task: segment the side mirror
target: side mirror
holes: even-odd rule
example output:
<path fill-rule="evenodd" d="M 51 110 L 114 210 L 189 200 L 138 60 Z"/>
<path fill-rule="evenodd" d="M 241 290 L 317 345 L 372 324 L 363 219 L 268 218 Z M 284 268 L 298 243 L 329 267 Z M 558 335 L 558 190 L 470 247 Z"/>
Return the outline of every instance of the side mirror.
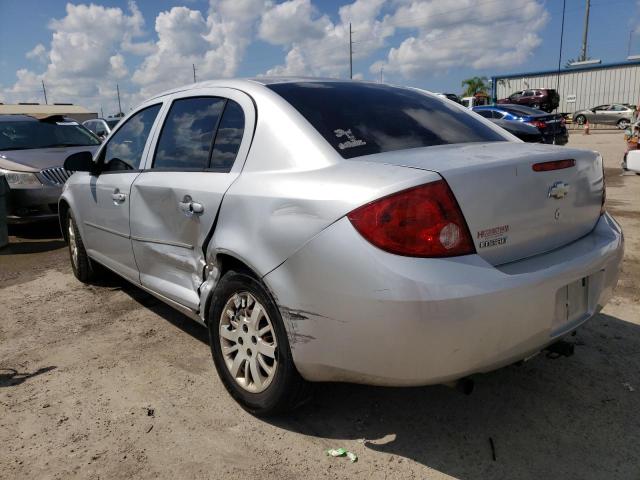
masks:
<path fill-rule="evenodd" d="M 69 171 L 92 172 L 96 171 L 96 165 L 93 161 L 93 156 L 91 152 L 87 151 L 81 151 L 73 154 L 67 157 L 64 163 L 64 168 Z"/>

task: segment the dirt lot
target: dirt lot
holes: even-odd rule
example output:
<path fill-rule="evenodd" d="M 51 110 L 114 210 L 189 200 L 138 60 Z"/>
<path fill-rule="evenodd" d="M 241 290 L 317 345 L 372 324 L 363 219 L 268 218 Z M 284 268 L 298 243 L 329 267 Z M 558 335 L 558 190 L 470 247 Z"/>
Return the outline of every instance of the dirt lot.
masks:
<path fill-rule="evenodd" d="M 500 478 L 640 478 L 640 186 L 640 176 L 620 174 L 619 162 L 624 148 L 620 133 L 595 133 L 590 136 L 572 134 L 571 145 L 597 149 L 606 157 L 609 209 L 623 225 L 626 235 L 626 255 L 617 295 L 604 311 L 569 339 L 576 345 L 574 357 L 553 359 L 541 354 L 528 363 L 477 377 L 475 392 L 469 397 L 442 386 L 408 389 L 386 389 L 347 385 L 318 385 L 314 400 L 288 417 L 269 421 L 257 420 L 240 409 L 227 395 L 213 369 L 205 330 L 117 277 L 95 286 L 83 286 L 72 277 L 66 252 L 55 225 L 13 229 L 12 244 L 0 253 L 0 478 L 226 478 L 449 478 L 477 479 Z M 357 453 L 359 461 L 353 465 L 343 458 L 325 458 L 325 448 L 344 447 Z"/>

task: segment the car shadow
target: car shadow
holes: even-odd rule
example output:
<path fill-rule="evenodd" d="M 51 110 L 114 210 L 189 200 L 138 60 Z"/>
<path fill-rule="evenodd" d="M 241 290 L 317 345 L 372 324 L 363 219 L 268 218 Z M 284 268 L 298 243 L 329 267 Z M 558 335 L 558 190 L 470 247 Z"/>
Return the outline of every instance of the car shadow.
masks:
<path fill-rule="evenodd" d="M 357 455 L 365 462 L 367 450 L 393 455 L 389 461 L 406 458 L 455 477 L 466 479 L 509 478 L 637 478 L 640 448 L 637 443 L 640 403 L 640 327 L 607 315 L 599 315 L 570 339 L 577 346 L 574 357 L 554 359 L 543 354 L 520 366 L 513 366 L 475 377 L 476 387 L 473 394 L 466 396 L 453 389 L 443 386 L 416 388 L 381 388 L 342 384 L 317 384 L 312 401 L 285 417 L 267 421 L 279 427 L 306 435 L 330 439 L 330 445 L 341 448 L 343 440 L 357 440 L 363 445 Z M 628 462 L 618 464 L 620 457 L 628 457 Z"/>
<path fill-rule="evenodd" d="M 451 476 L 464 479 L 511 478 L 525 479 L 557 477 L 589 479 L 612 478 L 637 478 L 640 449 L 637 444 L 637 435 L 640 425 L 640 326 L 600 313 L 568 340 L 575 345 L 575 356 L 564 358 L 542 353 L 528 362 L 474 377 L 476 390 L 469 396 L 444 386 L 409 388 L 388 388 L 336 383 L 316 384 L 310 402 L 285 416 L 263 419 L 268 423 L 283 429 L 322 439 L 330 446 L 342 447 L 345 441 L 358 442 L 351 448 L 360 456 L 360 463 L 373 459 L 367 452 L 387 454 L 383 461 L 398 462 L 408 459 Z M 135 301 L 202 343 L 208 344 L 207 329 L 135 286 L 115 277 L 102 286 L 122 289 Z"/>
<path fill-rule="evenodd" d="M 10 368 L 0 368 L 0 387 L 8 387 L 20 385 L 30 378 L 49 372 L 57 368 L 56 366 L 50 366 L 46 367 L 43 367 L 31 373 L 26 373 L 28 372 L 21 373 L 14 369 Z"/>
<path fill-rule="evenodd" d="M 9 244 L 0 249 L 0 255 L 8 255 L 40 253 L 63 248 L 65 245 L 57 220 L 29 224 L 15 225 L 9 225 L 8 227 L 10 237 Z"/>
<path fill-rule="evenodd" d="M 209 346 L 209 338 L 207 328 L 173 308 L 136 286 L 125 280 L 118 278 L 115 274 L 111 273 L 104 282 L 112 282 L 101 285 L 104 286 L 117 285 L 121 287 L 124 293 L 125 293 L 142 306 L 150 310 L 154 313 L 197 340 Z"/>

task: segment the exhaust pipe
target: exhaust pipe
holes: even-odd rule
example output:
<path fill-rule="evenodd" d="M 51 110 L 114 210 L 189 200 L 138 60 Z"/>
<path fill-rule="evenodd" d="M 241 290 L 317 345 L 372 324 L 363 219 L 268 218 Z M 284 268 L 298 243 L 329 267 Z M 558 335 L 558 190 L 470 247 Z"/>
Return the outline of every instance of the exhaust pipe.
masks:
<path fill-rule="evenodd" d="M 452 382 L 442 384 L 448 387 L 452 388 L 460 392 L 465 395 L 470 395 L 473 391 L 475 383 L 470 377 L 465 377 Z"/>

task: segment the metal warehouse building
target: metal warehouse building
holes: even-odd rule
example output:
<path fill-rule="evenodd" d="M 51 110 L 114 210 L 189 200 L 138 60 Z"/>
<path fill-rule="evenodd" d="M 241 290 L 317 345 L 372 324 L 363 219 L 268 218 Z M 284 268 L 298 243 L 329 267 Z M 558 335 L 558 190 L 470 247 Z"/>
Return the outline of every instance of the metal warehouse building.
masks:
<path fill-rule="evenodd" d="M 604 104 L 617 103 L 625 103 L 636 105 L 640 99 L 640 61 L 586 66 L 559 70 L 542 71 L 504 75 L 492 77 L 492 97 L 498 99 L 505 98 L 515 92 L 532 88 L 544 88 L 557 89 L 560 99 L 559 112 L 567 113 Z"/>

